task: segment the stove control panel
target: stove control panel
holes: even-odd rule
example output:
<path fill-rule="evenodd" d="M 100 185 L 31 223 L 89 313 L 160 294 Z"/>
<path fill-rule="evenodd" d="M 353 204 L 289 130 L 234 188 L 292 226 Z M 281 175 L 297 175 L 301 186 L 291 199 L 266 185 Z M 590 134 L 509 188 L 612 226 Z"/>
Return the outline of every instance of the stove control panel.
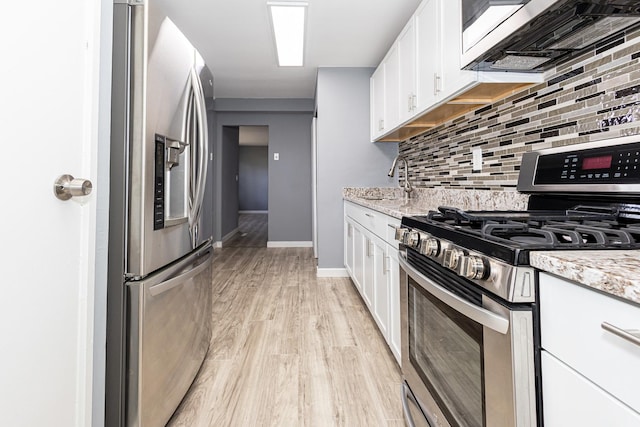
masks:
<path fill-rule="evenodd" d="M 640 136 L 632 136 L 559 147 L 543 150 L 528 152 L 523 155 L 517 189 L 524 192 L 553 191 L 562 192 L 566 191 L 579 192 L 585 191 L 584 185 L 589 185 L 588 190 L 593 192 L 606 193 L 624 192 L 629 193 L 640 193 Z"/>
<path fill-rule="evenodd" d="M 430 232 L 411 228 L 405 224 L 395 229 L 395 238 L 401 245 L 399 249 L 408 252 L 411 248 L 413 257 L 424 257 L 439 265 L 443 269 L 450 271 L 476 285 L 510 302 L 527 303 L 535 301 L 535 297 L 533 269 L 527 266 L 514 266 L 492 257 L 460 246 L 446 239 L 434 236 Z M 418 264 L 413 265 L 420 268 Z"/>
<path fill-rule="evenodd" d="M 543 155 L 538 158 L 538 166 L 535 180 L 535 184 L 556 184 L 569 182 L 582 183 L 631 183 L 640 181 L 640 143 L 616 147 L 597 148 L 572 152 Z"/>
<path fill-rule="evenodd" d="M 490 264 L 487 259 L 479 255 L 471 255 L 466 251 L 453 245 L 448 242 L 443 242 L 427 233 L 403 227 L 397 227 L 395 233 L 395 239 L 407 247 L 414 249 L 421 254 L 437 262 L 444 267 L 455 272 L 457 274 L 471 280 L 483 280 L 488 279 L 490 271 Z"/>

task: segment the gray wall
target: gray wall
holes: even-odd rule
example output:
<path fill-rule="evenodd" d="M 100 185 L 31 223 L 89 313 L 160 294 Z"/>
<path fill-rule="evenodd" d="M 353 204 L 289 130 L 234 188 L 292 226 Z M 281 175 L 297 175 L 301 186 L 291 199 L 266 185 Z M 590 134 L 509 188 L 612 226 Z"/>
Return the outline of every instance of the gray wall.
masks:
<path fill-rule="evenodd" d="M 311 159 L 311 124 L 313 108 L 313 100 L 263 99 L 241 100 L 231 99 L 217 99 L 215 104 L 216 114 L 216 141 L 222 141 L 222 130 L 225 126 L 260 125 L 269 126 L 269 181 L 268 185 L 269 191 L 268 199 L 269 213 L 268 238 L 269 242 L 288 241 L 311 241 L 311 173 L 310 169 Z M 227 160 L 221 151 L 222 144 L 216 143 L 216 166 L 219 170 Z M 225 203 L 221 189 L 217 193 L 216 203 L 220 205 Z M 280 160 L 274 161 L 272 155 L 276 152 L 280 154 Z M 217 225 L 217 233 L 222 231 Z M 220 238 L 222 234 L 217 234 L 216 239 Z M 217 185 L 221 185 L 219 177 Z"/>
<path fill-rule="evenodd" d="M 238 172 L 239 130 L 237 126 L 222 126 L 222 156 L 224 160 L 221 169 L 221 181 L 222 197 L 224 201 L 221 205 L 221 238 L 238 228 Z"/>
<path fill-rule="evenodd" d="M 388 187 L 397 185 L 397 180 L 387 177 L 387 172 L 398 150 L 398 143 L 370 143 L 369 79 L 374 69 L 369 68 L 319 68 L 318 73 L 316 93 L 317 121 L 317 157 L 318 239 L 318 268 L 344 268 L 343 251 L 343 209 L 342 188 L 347 187 L 367 187 L 371 186 Z"/>
<path fill-rule="evenodd" d="M 259 210 L 266 211 L 268 208 L 268 146 L 240 146 L 239 151 L 239 211 L 254 211 Z"/>

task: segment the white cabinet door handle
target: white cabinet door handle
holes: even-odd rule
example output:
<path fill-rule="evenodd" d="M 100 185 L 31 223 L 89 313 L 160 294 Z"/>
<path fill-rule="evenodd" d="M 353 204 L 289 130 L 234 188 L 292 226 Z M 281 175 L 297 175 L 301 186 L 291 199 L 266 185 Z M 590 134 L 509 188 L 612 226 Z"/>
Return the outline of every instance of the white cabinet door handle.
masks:
<path fill-rule="evenodd" d="M 640 346 L 640 330 L 626 330 L 613 325 L 607 322 L 603 322 L 600 327 L 605 330 L 638 346 Z"/>

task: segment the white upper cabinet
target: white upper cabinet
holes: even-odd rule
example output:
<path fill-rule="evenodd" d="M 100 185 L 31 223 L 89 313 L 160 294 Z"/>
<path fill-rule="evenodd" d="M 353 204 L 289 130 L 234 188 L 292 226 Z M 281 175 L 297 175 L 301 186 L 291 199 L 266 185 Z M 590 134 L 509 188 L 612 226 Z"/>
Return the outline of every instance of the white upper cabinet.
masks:
<path fill-rule="evenodd" d="M 488 72 L 461 70 L 462 25 L 460 0 L 424 0 L 401 32 L 377 71 L 372 76 L 371 90 L 372 128 L 371 136 L 373 141 L 402 141 L 447 121 L 508 96 L 534 83 L 542 82 L 543 74 Z M 384 78 L 380 78 L 381 68 L 385 69 Z M 379 86 L 382 79 L 385 83 L 383 87 Z"/>
<path fill-rule="evenodd" d="M 374 140 L 383 134 L 385 129 L 384 117 L 385 107 L 384 79 L 385 69 L 385 63 L 381 63 L 373 74 L 370 80 L 370 91 L 371 127 L 371 135 Z"/>
<path fill-rule="evenodd" d="M 438 30 L 440 41 L 438 44 L 441 50 L 440 59 L 440 73 L 438 81 L 439 85 L 438 92 L 440 99 L 445 99 L 469 87 L 479 80 L 478 72 L 469 70 L 461 70 L 461 63 L 462 29 L 462 22 L 461 18 L 462 10 L 460 1 L 442 0 L 438 0 L 440 11 L 440 26 Z"/>
<path fill-rule="evenodd" d="M 416 67 L 416 32 L 415 19 L 411 19 L 407 24 L 398 38 L 397 43 L 399 70 L 399 121 L 402 122 L 412 117 L 416 110 L 417 106 Z"/>
<path fill-rule="evenodd" d="M 399 65 L 398 48 L 397 44 L 394 44 L 385 57 L 385 77 L 384 81 L 385 87 L 385 121 L 391 126 L 395 126 L 400 120 L 399 95 Z"/>
<path fill-rule="evenodd" d="M 422 110 L 436 102 L 439 83 L 438 79 L 442 77 L 441 64 L 441 50 L 437 45 L 440 39 L 439 29 L 440 25 L 439 13 L 440 5 L 440 0 L 424 0 L 418 8 L 414 16 L 416 45 L 417 58 L 416 63 L 417 69 L 415 72 L 417 76 L 417 109 Z"/>
<path fill-rule="evenodd" d="M 371 123 L 371 133 L 372 139 L 376 139 L 386 133 L 399 123 L 399 117 L 400 113 L 398 105 L 399 99 L 398 88 L 399 76 L 398 49 L 396 44 L 389 51 L 382 62 L 372 76 L 370 81 Z"/>

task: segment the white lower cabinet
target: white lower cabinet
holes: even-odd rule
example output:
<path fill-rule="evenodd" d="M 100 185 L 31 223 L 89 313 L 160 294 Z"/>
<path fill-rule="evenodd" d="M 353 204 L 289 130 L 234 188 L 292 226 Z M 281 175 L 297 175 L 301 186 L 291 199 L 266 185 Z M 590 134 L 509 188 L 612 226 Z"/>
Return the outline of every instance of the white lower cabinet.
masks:
<path fill-rule="evenodd" d="M 397 248 L 391 246 L 387 246 L 387 275 L 389 282 L 389 317 L 388 336 L 387 341 L 399 364 L 401 360 L 401 338 L 400 321 L 401 317 L 400 310 L 400 292 L 399 279 L 400 269 L 398 259 L 398 252 Z"/>
<path fill-rule="evenodd" d="M 345 213 L 344 217 L 345 229 L 345 266 L 349 274 L 396 359 L 400 364 L 400 319 L 399 290 L 399 271 L 397 249 L 397 244 L 393 239 L 391 228 L 401 225 L 399 220 L 368 208 L 345 201 Z"/>
<path fill-rule="evenodd" d="M 345 238 L 344 251 L 345 263 L 345 267 L 350 276 L 353 276 L 354 272 L 353 270 L 354 262 L 354 226 L 352 222 L 348 221 L 346 217 L 345 218 L 344 226 L 345 226 L 344 232 Z"/>
<path fill-rule="evenodd" d="M 618 427 L 635 427 L 640 426 L 640 415 L 568 366 L 547 352 L 542 350 L 543 395 L 544 427 L 566 427 L 570 426 L 593 427 L 613 426 Z"/>
<path fill-rule="evenodd" d="M 354 226 L 353 231 L 353 243 L 354 247 L 353 266 L 353 271 L 352 278 L 358 290 L 362 293 L 362 291 L 364 280 L 364 246 L 365 242 L 364 237 L 361 230 L 358 226 Z"/>
<path fill-rule="evenodd" d="M 363 267 L 364 273 L 363 288 L 361 293 L 367 305 L 371 310 L 374 304 L 375 299 L 375 268 L 374 261 L 375 263 L 372 237 L 369 232 L 364 231 L 363 235 L 364 243 L 364 263 Z"/>
<path fill-rule="evenodd" d="M 387 264 L 386 243 L 381 239 L 374 235 L 371 239 L 373 252 L 373 294 L 373 308 L 372 312 L 374 319 L 383 335 L 388 342 L 390 301 L 389 296 L 389 286 L 390 286 L 387 268 Z"/>
<path fill-rule="evenodd" d="M 545 427 L 576 425 L 583 427 L 608 425 L 617 427 L 640 426 L 640 394 L 637 387 L 640 381 L 640 345 L 623 338 L 625 331 L 631 334 L 640 329 L 640 307 L 569 281 L 541 272 L 540 277 L 540 308 L 542 359 L 543 406 Z"/>

